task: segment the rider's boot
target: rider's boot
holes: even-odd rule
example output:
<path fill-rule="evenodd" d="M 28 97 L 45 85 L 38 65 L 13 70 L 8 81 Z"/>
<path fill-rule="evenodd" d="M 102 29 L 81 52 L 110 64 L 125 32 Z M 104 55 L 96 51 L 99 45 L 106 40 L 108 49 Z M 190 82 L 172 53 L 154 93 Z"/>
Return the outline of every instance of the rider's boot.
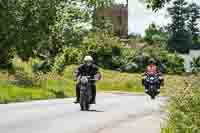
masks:
<path fill-rule="evenodd" d="M 96 104 L 96 85 L 94 83 L 92 86 L 92 97 L 91 104 Z"/>
<path fill-rule="evenodd" d="M 93 100 L 92 99 L 91 104 L 96 104 L 96 100 Z"/>
<path fill-rule="evenodd" d="M 76 101 L 74 103 L 76 104 L 80 102 L 80 89 L 78 83 L 76 86 Z"/>
<path fill-rule="evenodd" d="M 80 101 L 77 99 L 77 100 L 73 102 L 76 104 L 78 104 Z"/>

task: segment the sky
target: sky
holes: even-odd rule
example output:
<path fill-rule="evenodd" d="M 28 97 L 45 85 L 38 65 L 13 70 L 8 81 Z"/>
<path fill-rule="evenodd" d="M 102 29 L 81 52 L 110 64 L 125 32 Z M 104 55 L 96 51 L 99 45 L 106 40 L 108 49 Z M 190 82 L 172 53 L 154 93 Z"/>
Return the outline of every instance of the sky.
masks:
<path fill-rule="evenodd" d="M 157 24 L 158 25 L 162 26 L 167 25 L 170 21 L 170 19 L 168 15 L 167 14 L 166 8 L 162 9 L 155 13 L 150 10 L 146 9 L 144 3 L 139 2 L 139 0 L 129 0 L 128 7 L 128 17 L 129 15 L 128 25 L 129 33 L 133 33 L 131 32 L 142 34 L 140 35 L 144 35 L 144 32 L 145 30 L 148 26 L 150 24 L 153 22 Z M 192 1 L 198 3 L 200 6 L 200 0 L 185 0 L 189 2 L 191 2 Z"/>
<path fill-rule="evenodd" d="M 117 3 L 126 3 L 126 0 L 113 0 Z M 130 1 L 131 0 L 129 0 L 129 1 Z"/>
<path fill-rule="evenodd" d="M 170 18 L 167 15 L 166 8 L 162 9 L 157 12 L 156 13 L 151 11 L 150 9 L 146 9 L 145 4 L 138 1 L 140 0 L 129 0 L 128 3 L 128 29 L 129 33 L 138 33 L 142 35 L 144 35 L 144 32 L 147 27 L 153 22 L 157 24 L 158 25 L 163 26 L 169 23 L 170 22 Z M 185 0 L 189 2 L 191 2 L 192 1 L 198 3 L 200 6 L 200 0 Z M 127 0 L 116 0 L 117 3 L 122 3 L 126 1 Z"/>
<path fill-rule="evenodd" d="M 146 9 L 145 5 L 137 0 L 129 0 L 128 7 L 128 29 L 129 33 L 133 33 L 131 32 L 142 34 L 140 35 L 144 35 L 144 32 L 147 27 L 153 22 L 157 24 L 162 26 L 167 24 L 170 20 L 170 18 L 165 15 L 167 15 L 165 9 L 160 10 L 157 12 L 156 13 L 151 11 L 150 9 Z"/>

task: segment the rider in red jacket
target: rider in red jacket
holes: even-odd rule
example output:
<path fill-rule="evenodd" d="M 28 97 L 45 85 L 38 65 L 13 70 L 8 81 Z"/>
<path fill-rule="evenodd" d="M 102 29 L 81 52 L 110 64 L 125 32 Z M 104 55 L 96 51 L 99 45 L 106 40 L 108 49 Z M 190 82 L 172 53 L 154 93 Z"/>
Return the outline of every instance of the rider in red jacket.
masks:
<path fill-rule="evenodd" d="M 153 60 L 151 60 L 149 65 L 147 66 L 145 74 L 149 74 L 153 75 L 159 73 L 159 71 Z"/>
<path fill-rule="evenodd" d="M 162 75 L 158 68 L 154 59 L 150 59 L 149 61 L 149 65 L 148 65 L 144 74 L 145 76 L 148 75 L 154 75 L 158 74 L 159 76 L 160 81 L 159 88 L 160 86 L 160 85 L 163 80 Z M 148 91 L 147 86 L 147 84 L 145 82 L 145 77 L 143 83 L 145 86 L 145 92 L 147 92 Z M 157 90 L 160 91 L 160 88 Z"/>

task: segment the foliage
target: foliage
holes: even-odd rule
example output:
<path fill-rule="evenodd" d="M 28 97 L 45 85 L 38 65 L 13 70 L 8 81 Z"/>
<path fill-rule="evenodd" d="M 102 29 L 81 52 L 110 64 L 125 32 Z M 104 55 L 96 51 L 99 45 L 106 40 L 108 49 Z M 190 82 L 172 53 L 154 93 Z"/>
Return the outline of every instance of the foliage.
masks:
<path fill-rule="evenodd" d="M 172 0 L 145 0 L 146 3 L 148 8 L 150 8 L 155 11 L 157 11 L 159 9 L 164 7 L 166 3 L 168 3 Z"/>
<path fill-rule="evenodd" d="M 98 30 L 99 27 L 102 31 L 103 29 L 108 27 L 109 29 L 111 28 L 110 23 L 106 23 L 110 20 L 108 19 L 102 20 L 97 18 L 96 15 L 96 9 L 99 8 L 105 8 L 109 7 L 113 4 L 113 0 L 81 0 L 82 2 L 86 4 L 86 6 L 90 8 L 91 10 L 91 20 L 93 28 L 94 31 Z"/>
<path fill-rule="evenodd" d="M 93 8 L 100 7 L 106 7 L 111 6 L 111 5 L 113 2 L 113 0 L 81 0 L 81 1 L 86 3 L 88 7 L 95 7 Z"/>
<path fill-rule="evenodd" d="M 172 17 L 172 22 L 169 27 L 170 37 L 168 43 L 168 45 L 169 49 L 173 51 L 177 51 L 183 53 L 188 53 L 188 52 L 192 45 L 192 36 L 188 30 L 187 31 L 187 27 L 186 23 L 188 18 L 188 9 L 187 7 L 188 3 L 184 0 L 175 0 L 173 3 L 172 7 L 168 8 L 169 15 Z"/>
<path fill-rule="evenodd" d="M 140 49 L 135 52 L 131 55 L 133 56 L 128 57 L 128 62 L 127 60 L 125 65 L 121 67 L 122 72 L 123 71 L 130 72 L 144 72 L 150 58 L 154 58 L 156 61 L 158 66 L 162 72 L 168 73 L 181 74 L 183 71 L 184 73 L 184 60 L 176 54 L 175 53 L 171 53 L 164 49 L 160 47 L 148 47 L 150 46 L 143 48 L 142 50 Z"/>
<path fill-rule="evenodd" d="M 86 37 L 85 37 L 82 45 L 81 48 L 83 52 L 83 55 L 92 55 L 96 63 L 97 64 L 102 67 L 107 68 L 116 68 L 118 63 L 119 62 L 114 62 L 118 60 L 113 60 L 113 58 L 114 58 L 121 55 L 121 49 L 120 51 L 121 44 L 120 46 L 121 42 L 120 43 L 119 38 L 112 35 L 113 34 L 109 34 L 106 32 L 94 32 L 96 33 L 91 33 Z"/>
<path fill-rule="evenodd" d="M 140 34 L 136 33 L 132 32 L 134 33 L 130 33 L 128 36 L 128 38 L 135 38 L 133 39 L 138 38 L 142 38 Z"/>
<path fill-rule="evenodd" d="M 1 67 L 5 69 L 11 67 L 11 60 L 16 53 L 21 59 L 28 61 L 32 57 L 38 57 L 42 60 L 49 60 L 50 62 L 54 62 L 54 58 L 61 52 L 63 47 L 68 46 L 75 46 L 79 45 L 85 33 L 85 28 L 87 24 L 91 22 L 91 16 L 90 14 L 94 12 L 90 10 L 92 7 L 108 5 L 112 1 L 108 0 L 82 0 L 78 2 L 76 1 L 54 0 L 0 0 L 0 14 L 1 18 L 0 23 L 0 44 L 1 60 L 0 58 Z"/>
<path fill-rule="evenodd" d="M 146 31 L 146 37 L 145 35 L 146 40 L 149 44 L 153 44 L 154 41 L 161 43 L 160 40 L 164 40 L 168 39 L 168 46 L 169 50 L 183 53 L 187 53 L 191 48 L 198 49 L 199 49 L 200 46 L 198 41 L 199 33 L 198 21 L 199 19 L 200 10 L 199 6 L 195 3 L 188 4 L 185 0 L 176 0 L 171 4 L 173 4 L 169 9 L 168 7 L 168 12 L 172 19 L 172 23 L 168 26 L 169 39 L 165 37 L 163 39 L 163 36 L 159 34 L 154 36 L 153 33 L 157 32 L 156 31 L 156 27 L 150 26 Z M 156 11 L 161 8 L 164 7 L 165 4 L 170 2 L 172 0 L 147 0 L 145 1 L 148 7 L 154 9 L 152 10 Z"/>
<path fill-rule="evenodd" d="M 184 68 L 184 59 L 183 59 L 177 55 L 175 54 L 170 54 L 168 53 L 167 55 L 161 54 L 160 60 L 161 64 L 160 65 L 161 69 L 164 69 L 162 70 L 166 73 L 169 73 L 174 74 L 172 73 L 181 74 L 185 71 Z M 163 66 L 165 68 L 162 68 Z"/>
<path fill-rule="evenodd" d="M 188 21 L 189 19 L 188 23 L 188 27 L 191 32 L 193 41 L 193 44 L 196 45 L 198 44 L 198 38 L 200 35 L 199 23 L 198 23 L 200 19 L 200 6 L 195 3 L 192 3 L 188 5 L 188 17 L 189 17 Z"/>
<path fill-rule="evenodd" d="M 8 84 L 10 83 L 1 81 L 0 86 L 0 103 L 4 103 L 2 104 L 13 102 L 20 102 L 34 100 L 38 100 L 51 98 L 55 98 L 55 95 L 52 93 L 46 90 L 41 89 L 37 87 L 30 87 L 25 86 L 25 87 L 13 85 L 14 84 Z"/>
<path fill-rule="evenodd" d="M 145 31 L 145 35 L 144 39 L 149 45 L 158 44 L 162 46 L 166 44 L 167 39 L 167 35 L 166 34 L 163 30 L 163 29 L 153 23 L 149 25 L 149 26 Z"/>
<path fill-rule="evenodd" d="M 11 44 L 15 42 L 15 34 L 9 31 L 13 31 L 15 26 L 15 20 L 13 15 L 12 10 L 8 11 L 7 10 L 8 1 L 3 1 L 1 0 L 0 3 L 0 36 L 0 68 L 3 69 L 8 69 L 12 68 L 12 62 L 11 60 L 14 53 L 13 54 L 13 48 Z"/>
<path fill-rule="evenodd" d="M 45 75 L 41 75 L 40 80 L 41 81 L 43 85 L 41 86 L 19 86 L 15 84 L 11 84 L 11 82 L 6 82 L 8 81 L 3 82 L 4 80 L 1 80 L 0 84 L 0 103 L 2 103 L 17 102 L 15 101 L 21 102 L 29 100 L 35 100 L 44 99 L 57 98 L 65 96 L 75 96 L 75 92 L 74 88 L 76 83 L 73 79 L 73 74 L 74 70 L 79 66 L 75 65 L 70 65 L 65 68 L 63 75 L 64 76 L 60 76 L 55 73 L 49 73 Z M 141 74 L 137 74 L 121 72 L 114 71 L 103 69 L 100 68 L 100 71 L 103 77 L 102 80 L 97 82 L 97 87 L 98 91 L 118 91 L 139 92 L 143 92 L 143 87 L 141 83 L 141 78 L 142 78 Z M 184 88 L 183 79 L 185 79 L 181 76 L 175 75 L 165 75 L 166 82 L 165 85 L 165 89 L 162 89 L 162 93 L 164 93 L 170 90 L 170 88 Z M 0 75 L 1 79 L 5 79 L 6 80 L 9 79 L 5 75 L 7 74 L 0 73 Z"/>
<path fill-rule="evenodd" d="M 149 25 L 149 26 L 145 31 L 145 37 L 144 38 L 146 42 L 150 45 L 151 45 L 155 42 L 154 41 L 152 37 L 153 36 L 157 34 L 158 34 L 159 31 L 158 30 L 155 24 L 153 24 Z"/>
<path fill-rule="evenodd" d="M 42 61 L 38 63 L 33 64 L 32 69 L 34 73 L 40 73 L 40 72 L 44 73 L 44 74 L 49 72 L 51 69 L 51 65 L 52 67 L 51 61 L 50 63 L 47 59 L 46 61 Z"/>
<path fill-rule="evenodd" d="M 187 31 L 182 31 L 175 33 L 171 35 L 169 40 L 168 41 L 168 48 L 169 50 L 174 52 L 175 51 L 182 53 L 188 53 L 190 49 L 192 46 L 192 38 L 191 34 Z"/>
<path fill-rule="evenodd" d="M 193 58 L 191 65 L 192 66 L 192 70 L 195 74 L 196 73 L 200 72 L 200 57 L 196 57 L 198 58 Z"/>
<path fill-rule="evenodd" d="M 113 25 L 111 20 L 108 16 L 108 18 L 103 18 L 105 19 L 100 18 L 96 18 L 94 21 L 96 22 L 93 22 L 93 27 L 92 31 L 95 32 L 106 32 L 110 34 L 114 34 L 113 29 Z"/>
<path fill-rule="evenodd" d="M 169 117 L 168 124 L 167 128 L 175 130 L 172 132 L 164 132 L 163 130 L 163 133 L 182 133 L 186 132 L 191 133 L 199 133 L 200 129 L 200 116 L 199 118 L 200 110 L 200 102 L 199 95 L 200 97 L 199 84 L 199 77 L 197 76 L 196 78 L 192 76 L 190 76 L 184 80 L 187 86 L 184 88 L 180 88 L 176 90 L 177 91 L 172 93 L 174 94 L 171 94 L 169 108 Z"/>
<path fill-rule="evenodd" d="M 120 67 L 123 63 L 123 61 L 121 55 L 121 42 L 120 42 L 118 37 L 113 36 L 109 31 L 97 31 L 95 32 L 91 32 L 86 36 L 84 38 L 82 44 L 78 47 L 68 47 L 64 48 L 63 52 L 61 52 L 55 57 L 55 61 L 53 65 L 52 66 L 52 70 L 57 72 L 61 74 L 65 68 L 65 66 L 73 64 L 78 64 L 82 63 L 82 58 L 83 60 L 84 56 L 89 55 L 93 56 L 95 63 L 102 67 L 107 68 L 115 69 Z"/>
<path fill-rule="evenodd" d="M 55 59 L 55 64 L 54 62 L 53 70 L 59 73 L 62 73 L 67 65 L 76 64 L 82 63 L 81 62 L 81 61 L 83 57 L 81 50 L 77 48 L 72 48 L 74 47 L 68 48 L 68 47 L 64 49 L 63 52 L 63 53 L 57 55 Z"/>

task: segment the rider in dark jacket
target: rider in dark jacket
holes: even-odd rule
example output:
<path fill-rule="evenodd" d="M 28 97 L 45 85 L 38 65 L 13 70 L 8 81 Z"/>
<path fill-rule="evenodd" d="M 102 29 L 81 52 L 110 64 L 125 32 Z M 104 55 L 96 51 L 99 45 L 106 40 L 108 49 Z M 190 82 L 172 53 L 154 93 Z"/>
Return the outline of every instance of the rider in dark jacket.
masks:
<path fill-rule="evenodd" d="M 75 75 L 76 79 L 79 79 L 80 76 L 90 76 L 92 78 L 96 78 L 94 77 L 98 75 L 99 76 L 98 78 L 100 79 L 100 74 L 98 68 L 94 63 L 93 65 L 93 58 L 90 56 L 86 56 L 84 59 L 84 64 L 80 65 L 75 72 Z M 95 81 L 90 81 L 92 84 L 91 88 L 92 90 L 92 100 L 91 104 L 95 104 L 96 103 L 95 99 L 96 101 L 96 86 Z M 76 95 L 77 99 L 76 99 L 75 103 L 79 103 L 80 99 L 80 84 L 81 83 L 77 82 L 76 87 Z"/>

